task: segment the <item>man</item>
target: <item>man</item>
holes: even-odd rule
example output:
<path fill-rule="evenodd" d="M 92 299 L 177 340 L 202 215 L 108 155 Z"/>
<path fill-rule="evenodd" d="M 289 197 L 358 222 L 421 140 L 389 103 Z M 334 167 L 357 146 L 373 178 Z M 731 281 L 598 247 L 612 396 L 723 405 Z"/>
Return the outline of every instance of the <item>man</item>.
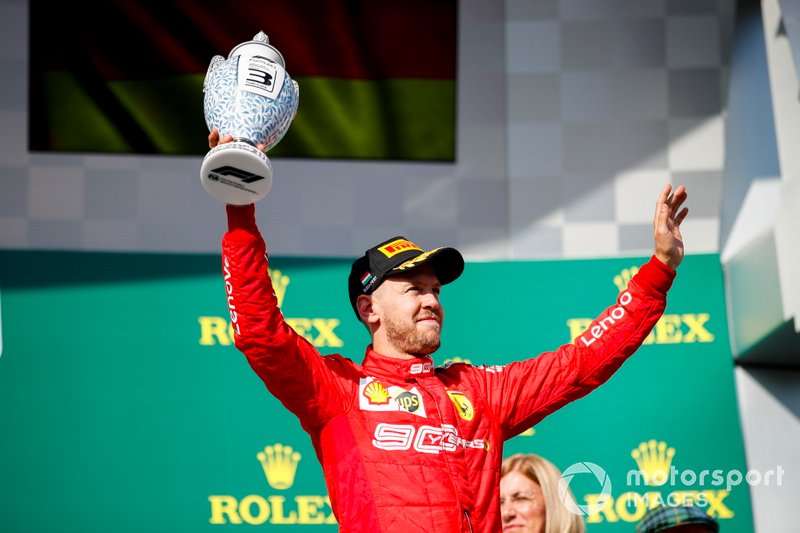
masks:
<path fill-rule="evenodd" d="M 270 282 L 265 244 L 256 226 L 253 206 L 227 206 L 228 231 L 222 239 L 223 263 L 236 345 L 269 389 L 298 418 L 310 437 L 323 469 L 332 507 L 342 531 L 389 532 L 483 532 L 501 530 L 498 488 L 504 441 L 531 427 L 562 406 L 585 395 L 607 380 L 644 340 L 665 309 L 667 292 L 684 255 L 679 226 L 686 215 L 684 186 L 673 191 L 668 184 L 658 199 L 654 221 L 656 251 L 617 299 L 589 328 L 595 341 L 567 345 L 534 358 L 499 367 L 459 364 L 435 368 L 431 356 L 439 347 L 444 311 L 438 297 L 442 286 L 455 280 L 465 267 L 461 253 L 449 247 L 425 252 L 400 235 L 373 247 L 353 263 L 348 283 L 351 304 L 358 319 L 368 327 L 372 340 L 360 365 L 337 354 L 323 356 L 284 321 Z M 209 137 L 209 146 L 232 140 L 213 131 Z"/>

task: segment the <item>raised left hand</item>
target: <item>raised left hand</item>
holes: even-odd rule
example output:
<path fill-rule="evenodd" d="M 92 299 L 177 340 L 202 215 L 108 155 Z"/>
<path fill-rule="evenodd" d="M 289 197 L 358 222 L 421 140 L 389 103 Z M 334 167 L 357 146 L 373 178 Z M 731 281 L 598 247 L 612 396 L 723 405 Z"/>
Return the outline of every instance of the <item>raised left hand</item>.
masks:
<path fill-rule="evenodd" d="M 657 201 L 654 222 L 655 256 L 665 264 L 674 270 L 681 264 L 684 256 L 684 246 L 680 226 L 688 213 L 688 207 L 681 208 L 688 196 L 684 185 L 677 186 L 673 194 L 671 185 L 667 184 L 662 191 Z"/>

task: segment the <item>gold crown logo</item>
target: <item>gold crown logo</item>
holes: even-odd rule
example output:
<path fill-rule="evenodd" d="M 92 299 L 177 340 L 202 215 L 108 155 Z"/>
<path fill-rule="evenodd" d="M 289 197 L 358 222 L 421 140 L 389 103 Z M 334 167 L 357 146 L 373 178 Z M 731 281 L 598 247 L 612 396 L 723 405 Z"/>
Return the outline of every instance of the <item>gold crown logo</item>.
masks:
<path fill-rule="evenodd" d="M 464 363 L 471 364 L 471 360 L 466 358 L 463 358 L 459 356 L 455 356 L 446 359 L 443 361 L 443 365 L 447 365 L 450 363 Z"/>
<path fill-rule="evenodd" d="M 301 458 L 301 454 L 293 450 L 292 447 L 278 443 L 264 447 L 263 451 L 258 453 L 257 457 L 261 464 L 267 480 L 268 484 L 275 489 L 283 490 L 292 486 L 294 482 L 297 466 Z"/>
<path fill-rule="evenodd" d="M 618 274 L 614 276 L 613 281 L 615 285 L 616 285 L 620 292 L 624 291 L 627 287 L 628 283 L 639 270 L 638 266 L 632 266 L 632 267 L 624 269 Z"/>
<path fill-rule="evenodd" d="M 282 273 L 280 270 L 269 269 L 269 275 L 271 279 L 274 292 L 276 296 L 279 308 L 283 305 L 283 301 L 285 296 L 286 290 L 290 282 L 290 278 Z"/>
<path fill-rule="evenodd" d="M 388 404 L 390 396 L 383 384 L 378 381 L 374 381 L 368 384 L 364 390 L 364 394 L 372 404 Z"/>
<path fill-rule="evenodd" d="M 671 464 L 675 453 L 675 449 L 667 446 L 666 441 L 657 442 L 653 438 L 649 441 L 640 443 L 638 447 L 633 449 L 630 456 L 635 460 L 642 474 L 643 479 L 646 484 L 654 486 L 659 486 L 663 485 L 668 481 Z"/>

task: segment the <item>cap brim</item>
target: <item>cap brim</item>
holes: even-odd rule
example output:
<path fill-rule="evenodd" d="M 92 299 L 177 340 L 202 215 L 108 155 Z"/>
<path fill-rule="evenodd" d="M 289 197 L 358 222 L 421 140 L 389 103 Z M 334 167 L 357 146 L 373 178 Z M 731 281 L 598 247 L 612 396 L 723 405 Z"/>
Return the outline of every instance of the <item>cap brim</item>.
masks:
<path fill-rule="evenodd" d="M 431 265 L 440 283 L 443 285 L 450 283 L 458 278 L 463 272 L 465 265 L 463 257 L 457 249 L 449 247 L 440 247 L 421 254 L 399 265 L 388 272 L 389 276 L 407 272 L 426 264 Z"/>

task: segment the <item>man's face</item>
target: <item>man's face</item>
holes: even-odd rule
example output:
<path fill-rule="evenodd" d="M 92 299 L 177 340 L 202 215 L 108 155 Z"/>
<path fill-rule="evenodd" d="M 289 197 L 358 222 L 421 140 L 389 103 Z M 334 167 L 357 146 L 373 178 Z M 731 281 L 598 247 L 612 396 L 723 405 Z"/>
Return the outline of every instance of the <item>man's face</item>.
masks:
<path fill-rule="evenodd" d="M 375 291 L 372 296 L 372 306 L 380 327 L 380 333 L 391 346 L 400 353 L 419 357 L 431 354 L 440 346 L 440 338 L 444 315 L 444 311 L 439 300 L 441 285 L 431 265 L 423 265 L 406 273 L 394 275 L 386 278 Z"/>

